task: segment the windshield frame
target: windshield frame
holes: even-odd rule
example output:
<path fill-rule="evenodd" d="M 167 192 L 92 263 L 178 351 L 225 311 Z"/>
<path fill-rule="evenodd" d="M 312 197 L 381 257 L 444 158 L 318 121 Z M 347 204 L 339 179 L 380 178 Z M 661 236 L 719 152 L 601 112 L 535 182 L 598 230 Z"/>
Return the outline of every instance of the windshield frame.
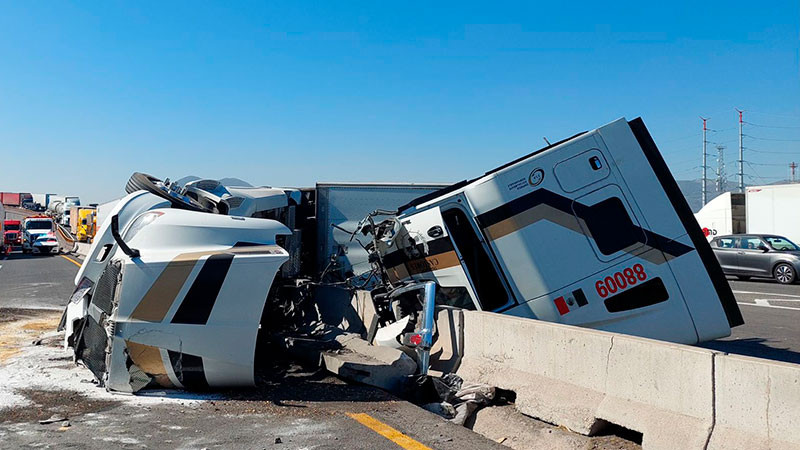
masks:
<path fill-rule="evenodd" d="M 762 238 L 773 250 L 780 251 L 800 251 L 800 247 L 796 244 L 787 238 L 782 236 L 763 236 Z M 771 239 L 779 239 L 788 243 L 794 247 L 792 248 L 778 248 L 773 245 Z"/>

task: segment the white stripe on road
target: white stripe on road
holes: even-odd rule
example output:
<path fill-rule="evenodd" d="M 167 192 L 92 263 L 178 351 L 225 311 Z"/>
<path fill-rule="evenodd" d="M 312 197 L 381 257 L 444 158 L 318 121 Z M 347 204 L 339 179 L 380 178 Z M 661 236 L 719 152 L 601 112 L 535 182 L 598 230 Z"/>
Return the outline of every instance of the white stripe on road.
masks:
<path fill-rule="evenodd" d="M 754 306 L 770 308 L 781 309 L 800 311 L 800 308 L 794 307 L 779 306 L 768 304 L 757 303 L 737 302 L 740 305 Z"/>
<path fill-rule="evenodd" d="M 754 294 L 759 295 L 780 296 L 791 297 L 800 298 L 800 295 L 789 294 L 771 293 L 761 292 L 747 291 L 733 290 L 732 292 L 735 294 Z"/>

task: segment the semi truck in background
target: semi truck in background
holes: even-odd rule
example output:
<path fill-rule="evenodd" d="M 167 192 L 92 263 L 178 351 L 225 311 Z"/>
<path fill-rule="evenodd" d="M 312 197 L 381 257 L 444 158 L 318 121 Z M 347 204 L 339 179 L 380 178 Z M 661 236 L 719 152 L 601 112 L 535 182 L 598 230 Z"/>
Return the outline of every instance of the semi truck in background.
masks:
<path fill-rule="evenodd" d="M 78 241 L 91 243 L 95 233 L 96 227 L 96 208 L 94 207 L 72 206 L 70 210 L 70 229 L 72 233 Z"/>
<path fill-rule="evenodd" d="M 66 227 L 70 226 L 70 209 L 73 205 L 80 206 L 80 199 L 76 196 L 59 196 L 51 195 L 47 209 L 50 215 L 56 219 L 58 223 Z"/>
<path fill-rule="evenodd" d="M 4 221 L 5 223 L 5 212 L 3 204 L 0 201 L 0 233 L 5 234 Z M 0 243 L 0 254 L 5 254 L 8 250 L 5 244 L 5 237 Z"/>
<path fill-rule="evenodd" d="M 22 222 L 23 238 L 22 249 L 23 253 L 46 254 L 55 254 L 59 253 L 59 245 L 55 233 L 56 226 L 52 218 L 48 216 L 40 215 L 25 218 Z"/>
<path fill-rule="evenodd" d="M 37 210 L 46 210 L 50 203 L 52 198 L 56 196 L 56 194 L 46 194 L 48 193 L 41 194 L 34 193 L 32 196 L 34 205 L 38 205 Z"/>
<path fill-rule="evenodd" d="M 744 193 L 725 192 L 711 200 L 694 216 L 709 241 L 716 236 L 745 233 L 756 234 L 771 234 L 783 236 L 796 243 L 800 242 L 800 184 L 780 184 L 772 185 L 747 187 Z"/>
<path fill-rule="evenodd" d="M 22 240 L 21 220 L 2 220 L 3 244 L 9 252 L 14 246 L 18 247 L 22 245 Z"/>

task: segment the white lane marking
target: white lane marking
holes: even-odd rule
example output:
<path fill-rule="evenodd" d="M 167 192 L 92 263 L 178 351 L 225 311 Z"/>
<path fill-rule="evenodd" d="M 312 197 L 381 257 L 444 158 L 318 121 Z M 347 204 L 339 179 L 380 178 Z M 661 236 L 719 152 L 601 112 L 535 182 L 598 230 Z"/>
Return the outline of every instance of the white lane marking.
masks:
<path fill-rule="evenodd" d="M 762 306 L 771 306 L 769 303 L 767 299 L 754 299 L 754 303 L 757 305 Z"/>
<path fill-rule="evenodd" d="M 736 302 L 740 305 L 754 306 L 770 308 L 781 309 L 800 311 L 800 308 L 793 307 L 779 306 L 772 305 L 766 304 L 751 303 L 743 302 Z"/>
<path fill-rule="evenodd" d="M 800 299 L 777 298 L 764 298 L 762 299 L 754 299 L 754 300 L 757 304 L 759 301 L 770 302 L 776 301 L 777 302 L 800 302 Z"/>
<path fill-rule="evenodd" d="M 771 296 L 782 296 L 800 298 L 800 295 L 790 294 L 771 293 L 761 292 L 748 291 L 732 290 L 733 293 L 746 294 L 768 295 Z"/>

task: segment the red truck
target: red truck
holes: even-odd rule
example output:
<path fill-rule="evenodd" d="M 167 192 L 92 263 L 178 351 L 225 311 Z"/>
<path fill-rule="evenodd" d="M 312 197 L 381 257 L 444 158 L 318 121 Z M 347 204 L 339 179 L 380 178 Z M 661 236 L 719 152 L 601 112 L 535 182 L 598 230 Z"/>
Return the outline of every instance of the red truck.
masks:
<path fill-rule="evenodd" d="M 10 250 L 13 246 L 22 246 L 23 238 L 21 228 L 21 221 L 17 220 L 5 220 L 3 223 L 3 243 L 6 248 Z"/>

